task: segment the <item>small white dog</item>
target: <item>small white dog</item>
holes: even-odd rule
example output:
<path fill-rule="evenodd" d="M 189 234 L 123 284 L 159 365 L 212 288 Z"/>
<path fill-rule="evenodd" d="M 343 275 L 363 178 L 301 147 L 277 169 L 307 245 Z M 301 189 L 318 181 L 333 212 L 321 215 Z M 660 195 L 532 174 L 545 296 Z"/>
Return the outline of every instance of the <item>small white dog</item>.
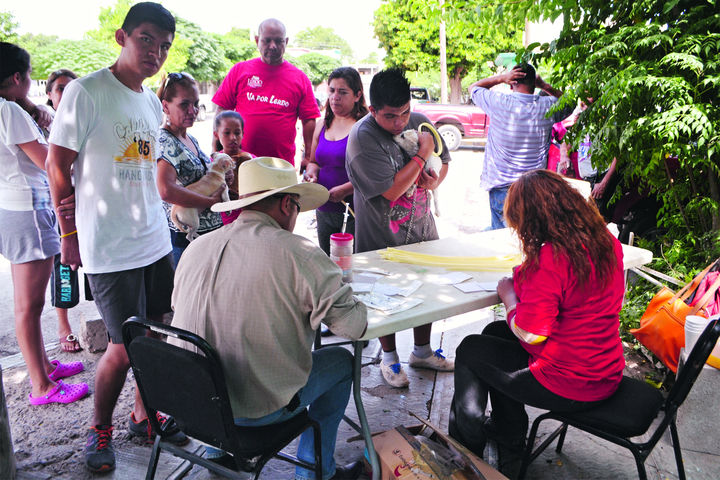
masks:
<path fill-rule="evenodd" d="M 225 183 L 225 175 L 227 171 L 234 168 L 235 163 L 230 156 L 222 153 L 213 153 L 212 156 L 214 160 L 206 174 L 198 181 L 185 187 L 190 190 L 205 196 L 211 196 L 219 187 Z M 174 205 L 171 208 L 171 219 L 177 228 L 186 233 L 188 241 L 192 241 L 198 237 L 197 231 L 199 227 L 199 214 L 203 211 L 199 208 L 185 207 Z M 227 185 L 222 196 L 222 201 L 229 201 L 228 190 Z"/>
<path fill-rule="evenodd" d="M 417 130 L 407 130 L 399 134 L 394 136 L 394 141 L 412 157 L 418 153 L 419 149 L 419 139 Z M 426 172 L 434 171 L 438 176 L 442 167 L 442 162 L 439 156 L 433 153 L 429 157 L 426 162 L 424 167 Z M 440 215 L 438 191 L 430 191 L 433 199 L 434 211 L 435 215 L 439 217 Z M 414 193 L 417 187 L 414 183 L 404 195 L 411 197 Z"/>

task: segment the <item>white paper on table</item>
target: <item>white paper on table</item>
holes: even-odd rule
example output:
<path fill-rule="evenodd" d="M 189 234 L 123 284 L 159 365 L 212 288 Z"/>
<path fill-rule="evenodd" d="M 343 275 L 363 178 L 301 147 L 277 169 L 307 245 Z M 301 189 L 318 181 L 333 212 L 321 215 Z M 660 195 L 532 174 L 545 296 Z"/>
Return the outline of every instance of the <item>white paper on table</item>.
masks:
<path fill-rule="evenodd" d="M 383 276 L 387 276 L 391 275 L 391 272 L 386 270 L 375 268 L 368 269 L 362 268 L 355 268 L 354 271 L 357 272 L 361 272 L 364 274 L 371 274 Z"/>
<path fill-rule="evenodd" d="M 372 291 L 374 286 L 373 284 L 352 282 L 350 284 L 354 293 L 363 293 L 370 292 Z"/>
<path fill-rule="evenodd" d="M 359 274 L 353 276 L 353 283 L 357 283 L 368 284 L 373 285 L 380 276 L 376 275 L 366 274 Z"/>
<path fill-rule="evenodd" d="M 423 284 L 424 283 L 418 280 L 415 280 L 411 285 L 399 291 L 398 294 L 404 297 L 408 297 L 409 296 L 419 289 Z"/>
<path fill-rule="evenodd" d="M 402 289 L 399 287 L 387 284 L 376 282 L 374 286 L 373 292 L 376 292 L 383 295 L 389 296 L 393 296 L 398 294 Z"/>
<path fill-rule="evenodd" d="M 367 307 L 379 310 L 387 314 L 391 314 L 406 310 L 422 303 L 422 300 L 418 299 L 392 298 L 385 295 L 374 292 L 367 294 L 354 295 L 356 299 L 363 302 Z"/>
<path fill-rule="evenodd" d="M 453 285 L 461 283 L 473 277 L 471 275 L 461 272 L 453 272 L 438 276 L 434 283 L 441 285 Z"/>
<path fill-rule="evenodd" d="M 456 288 L 460 290 L 465 293 L 473 293 L 481 291 L 487 291 L 489 292 L 497 290 L 497 283 L 489 282 L 467 282 L 465 283 L 452 285 Z"/>
<path fill-rule="evenodd" d="M 387 315 L 391 315 L 397 313 L 407 310 L 424 302 L 420 299 L 415 298 L 413 299 L 407 299 L 404 304 L 391 310 L 386 311 L 382 312 Z"/>

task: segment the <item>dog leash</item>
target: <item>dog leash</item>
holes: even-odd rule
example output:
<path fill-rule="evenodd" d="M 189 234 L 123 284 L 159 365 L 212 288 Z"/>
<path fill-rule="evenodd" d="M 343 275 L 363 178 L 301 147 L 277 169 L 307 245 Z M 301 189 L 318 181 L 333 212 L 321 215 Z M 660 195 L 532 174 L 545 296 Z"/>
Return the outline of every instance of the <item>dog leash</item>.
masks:
<path fill-rule="evenodd" d="M 437 147 L 434 149 L 433 153 L 438 156 L 442 155 L 443 151 L 443 145 L 438 132 L 431 124 L 427 123 L 423 123 L 419 125 L 418 130 L 419 132 L 424 127 L 431 133 L 432 133 L 436 140 Z"/>

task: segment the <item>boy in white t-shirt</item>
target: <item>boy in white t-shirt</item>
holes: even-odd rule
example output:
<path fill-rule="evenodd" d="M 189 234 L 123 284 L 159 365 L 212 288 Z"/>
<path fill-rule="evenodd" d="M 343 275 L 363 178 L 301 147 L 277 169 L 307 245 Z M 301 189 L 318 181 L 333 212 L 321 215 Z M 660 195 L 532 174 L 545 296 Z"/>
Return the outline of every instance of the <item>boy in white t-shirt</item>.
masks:
<path fill-rule="evenodd" d="M 76 269 L 82 265 L 87 274 L 94 299 L 108 331 L 111 342 L 98 365 L 95 379 L 94 414 L 89 438 L 85 450 L 86 464 L 91 471 L 106 471 L 115 467 L 115 456 L 112 444 L 112 414 L 126 379 L 129 363 L 122 341 L 121 324 L 133 314 L 161 321 L 163 313 L 169 313 L 174 271 L 169 233 L 156 183 L 157 136 L 162 119 L 161 105 L 156 96 L 142 84 L 145 79 L 157 73 L 165 61 L 174 38 L 175 21 L 170 12 L 157 3 L 145 2 L 133 5 L 114 37 L 123 50 L 114 64 L 68 84 L 53 124 L 47 166 L 53 200 L 67 198 L 72 192 L 70 169 L 74 163 L 76 210 L 75 219 L 60 218 L 62 263 Z M 153 436 L 141 398 L 136 388 L 135 405 L 128 424 L 130 434 Z M 177 444 L 189 441 L 169 417 L 163 417 L 160 422 Z"/>

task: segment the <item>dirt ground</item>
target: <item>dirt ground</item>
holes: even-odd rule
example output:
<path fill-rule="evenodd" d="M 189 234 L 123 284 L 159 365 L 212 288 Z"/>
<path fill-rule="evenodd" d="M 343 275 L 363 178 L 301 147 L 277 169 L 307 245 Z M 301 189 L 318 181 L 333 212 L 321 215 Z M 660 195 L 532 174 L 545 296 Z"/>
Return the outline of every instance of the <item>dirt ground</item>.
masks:
<path fill-rule="evenodd" d="M 29 379 L 26 367 L 16 367 L 3 371 L 3 382 L 18 472 L 26 474 L 24 478 L 45 478 L 74 479 L 97 478 L 85 469 L 83 451 L 92 417 L 95 368 L 102 354 L 93 354 L 86 351 L 72 354 L 58 350 L 48 352 L 49 357 L 63 362 L 82 361 L 86 369 L 76 376 L 65 379 L 67 383 L 85 382 L 90 386 L 89 395 L 80 401 L 70 404 L 52 404 L 40 406 L 30 406 L 27 396 L 30 392 Z M 117 451 L 129 448 L 128 444 L 143 445 L 142 441 L 130 437 L 127 431 L 127 424 L 134 399 L 134 382 L 129 374 L 113 417 L 114 431 L 114 445 Z"/>

